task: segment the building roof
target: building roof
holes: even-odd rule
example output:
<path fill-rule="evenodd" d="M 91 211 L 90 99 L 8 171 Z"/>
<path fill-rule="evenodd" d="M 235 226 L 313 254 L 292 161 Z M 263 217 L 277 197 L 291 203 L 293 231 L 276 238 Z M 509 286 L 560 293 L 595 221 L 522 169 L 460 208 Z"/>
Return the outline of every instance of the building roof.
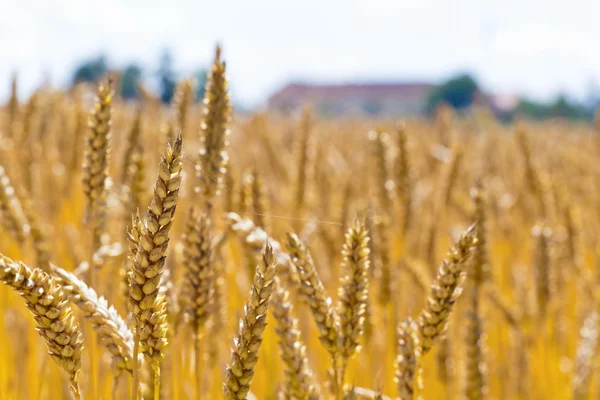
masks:
<path fill-rule="evenodd" d="M 324 84 L 326 85 L 293 83 L 287 85 L 271 96 L 268 102 L 270 106 L 276 106 L 284 104 L 293 104 L 315 100 L 322 101 L 327 101 L 338 100 L 348 98 L 375 98 L 404 97 L 408 98 L 412 97 L 425 98 L 434 85 L 430 83 L 414 82 L 408 83 L 363 83 L 341 84 Z"/>

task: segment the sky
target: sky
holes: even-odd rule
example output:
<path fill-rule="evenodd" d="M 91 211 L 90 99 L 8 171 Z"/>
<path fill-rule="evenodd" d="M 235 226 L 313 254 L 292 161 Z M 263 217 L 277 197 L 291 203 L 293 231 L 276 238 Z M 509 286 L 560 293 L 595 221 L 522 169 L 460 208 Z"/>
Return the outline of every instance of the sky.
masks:
<path fill-rule="evenodd" d="M 0 0 L 0 98 L 6 98 L 12 71 L 19 71 L 20 93 L 26 95 L 47 77 L 57 86 L 66 86 L 75 66 L 81 61 L 104 52 L 112 66 L 122 67 L 133 61 L 156 69 L 161 51 L 169 47 L 177 70 L 186 75 L 210 61 L 217 41 L 222 44 L 234 100 L 250 107 L 259 106 L 276 90 L 292 80 L 336 83 L 356 81 L 440 81 L 455 73 L 465 71 L 473 73 L 487 92 L 516 93 L 545 100 L 563 91 L 580 99 L 600 81 L 600 1 L 594 0 L 387 0 L 308 0 L 296 1 L 270 0 L 231 1 L 181 0 Z"/>

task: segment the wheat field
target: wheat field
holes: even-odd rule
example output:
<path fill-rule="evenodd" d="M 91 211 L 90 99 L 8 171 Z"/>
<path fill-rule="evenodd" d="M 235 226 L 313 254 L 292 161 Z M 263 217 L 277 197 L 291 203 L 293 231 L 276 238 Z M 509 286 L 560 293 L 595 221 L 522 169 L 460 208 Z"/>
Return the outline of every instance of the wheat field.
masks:
<path fill-rule="evenodd" d="M 115 83 L 108 77 L 95 85 L 80 85 L 67 92 L 41 88 L 27 99 L 17 99 L 14 80 L 12 97 L 0 111 L 0 282 L 0 398 L 7 399 L 418 399 L 592 399 L 600 394 L 596 375 L 599 326 L 600 242 L 600 172 L 596 159 L 600 146 L 600 127 L 561 121 L 501 123 L 487 110 L 477 108 L 459 116 L 444 106 L 430 119 L 385 120 L 320 118 L 308 105 L 301 115 L 285 116 L 267 113 L 239 114 L 232 110 L 224 63 L 217 49 L 203 103 L 193 103 L 194 81 L 180 81 L 172 105 L 164 106 L 146 90 L 138 102 L 125 102 L 114 94 Z"/>

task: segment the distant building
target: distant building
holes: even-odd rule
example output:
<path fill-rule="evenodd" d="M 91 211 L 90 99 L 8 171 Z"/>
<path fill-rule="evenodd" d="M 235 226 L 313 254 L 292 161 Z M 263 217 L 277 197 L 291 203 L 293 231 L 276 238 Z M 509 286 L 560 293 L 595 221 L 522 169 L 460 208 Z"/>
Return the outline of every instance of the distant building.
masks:
<path fill-rule="evenodd" d="M 374 115 L 395 117 L 399 116 L 418 115 L 425 113 L 429 93 L 434 88 L 434 84 L 428 83 L 355 83 L 351 84 L 324 85 L 312 84 L 289 84 L 271 96 L 267 103 L 270 109 L 282 112 L 294 112 L 308 104 L 312 105 L 317 112 L 324 115 Z"/>

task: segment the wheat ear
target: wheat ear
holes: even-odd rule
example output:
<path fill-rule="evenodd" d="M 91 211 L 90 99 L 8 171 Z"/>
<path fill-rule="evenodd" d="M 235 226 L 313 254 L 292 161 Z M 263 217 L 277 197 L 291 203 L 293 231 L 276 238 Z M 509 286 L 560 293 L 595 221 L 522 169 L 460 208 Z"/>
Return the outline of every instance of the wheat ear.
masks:
<path fill-rule="evenodd" d="M 425 307 L 422 311 L 418 320 L 419 326 L 419 335 L 421 350 L 423 356 L 430 350 L 433 345 L 445 332 L 450 314 L 455 302 L 463 291 L 459 286 L 463 280 L 466 267 L 466 263 L 474 251 L 477 240 L 475 236 L 475 226 L 471 226 L 461 236 L 446 256 L 431 286 L 429 296 Z"/>
<path fill-rule="evenodd" d="M 72 391 L 76 399 L 80 399 L 79 384 L 79 374 L 81 367 L 81 355 L 83 348 L 83 337 L 78 325 L 75 320 L 67 298 L 62 291 L 60 285 L 46 273 L 39 269 L 31 269 L 21 262 L 16 262 L 0 254 L 0 280 L 17 291 L 24 298 L 27 307 L 32 313 L 37 323 L 37 331 L 45 340 L 49 353 L 54 361 L 68 374 Z"/>
<path fill-rule="evenodd" d="M 111 118 L 113 93 L 111 80 L 107 79 L 98 86 L 95 105 L 90 116 L 89 124 L 90 130 L 88 135 L 83 168 L 83 188 L 87 201 L 87 218 L 92 223 L 93 237 L 93 252 L 100 248 L 100 237 L 104 228 L 106 216 L 106 204 L 108 169 L 109 145 L 112 123 Z"/>
<path fill-rule="evenodd" d="M 599 325 L 600 321 L 596 312 L 592 312 L 586 318 L 581 329 L 580 335 L 581 337 L 575 360 L 575 375 L 573 381 L 574 400 L 580 400 L 587 399 L 590 394 L 590 383 L 593 370 L 594 358 L 597 353 L 598 340 L 599 334 Z"/>
<path fill-rule="evenodd" d="M 535 283 L 538 313 L 540 319 L 544 319 L 547 315 L 549 304 L 551 297 L 551 275 L 550 241 L 553 231 L 542 223 L 535 225 L 532 230 L 532 234 L 536 242 L 534 265 Z"/>
<path fill-rule="evenodd" d="M 228 155 L 226 151 L 229 133 L 228 125 L 232 112 L 227 85 L 227 79 L 225 73 L 225 64 L 221 59 L 219 46 L 217 47 L 214 62 L 208 77 L 204 102 L 204 114 L 201 125 L 201 147 L 196 171 L 199 182 L 199 192 L 203 195 L 209 209 L 213 199 L 218 193 L 228 162 Z"/>
<path fill-rule="evenodd" d="M 258 265 L 250 293 L 250 297 L 244 309 L 244 315 L 240 321 L 238 334 L 234 341 L 231 362 L 227 367 L 225 381 L 223 385 L 223 391 L 226 399 L 247 399 L 256 364 L 258 360 L 258 353 L 262 340 L 263 332 L 266 326 L 266 316 L 277 270 L 277 264 L 275 260 L 272 247 L 267 243 L 261 261 Z"/>
<path fill-rule="evenodd" d="M 25 240 L 25 234 L 23 230 L 23 218 L 14 187 L 13 187 L 4 167 L 0 166 L 0 212 L 5 226 L 17 242 L 22 245 Z"/>
<path fill-rule="evenodd" d="M 340 301 L 337 308 L 340 319 L 342 337 L 341 354 L 345 364 L 354 354 L 360 350 L 359 340 L 363 333 L 368 296 L 368 289 L 369 249 L 368 245 L 369 239 L 367 229 L 363 223 L 355 221 L 346 234 L 346 239 L 342 251 L 342 269 L 344 273 L 339 291 L 339 297 Z"/>
<path fill-rule="evenodd" d="M 411 165 L 409 155 L 407 140 L 406 127 L 405 123 L 399 123 L 397 126 L 398 142 L 398 154 L 395 169 L 397 174 L 396 177 L 396 186 L 397 194 L 403 208 L 403 218 L 402 222 L 403 234 L 406 235 L 410 226 L 412 217 L 412 202 L 413 204 L 411 185 Z"/>
<path fill-rule="evenodd" d="M 413 400 L 415 391 L 419 389 L 422 385 L 419 366 L 420 352 L 420 348 L 418 336 L 418 325 L 410 317 L 408 320 L 400 324 L 398 328 L 398 354 L 395 363 L 395 379 L 398 389 L 399 400 Z"/>
<path fill-rule="evenodd" d="M 86 319 L 88 319 L 96 331 L 99 338 L 112 355 L 116 366 L 129 372 L 132 373 L 133 346 L 133 335 L 122 318 L 113 306 L 110 306 L 104 297 L 99 297 L 97 293 L 84 282 L 71 273 L 53 265 L 52 270 L 53 274 L 61 285 L 64 293 L 81 309 Z"/>
<path fill-rule="evenodd" d="M 326 295 L 324 286 L 317 272 L 311 256 L 306 247 L 295 233 L 287 233 L 287 249 L 293 263 L 297 269 L 300 282 L 299 289 L 302 296 L 309 306 L 318 329 L 320 342 L 331 355 L 333 372 L 333 382 L 332 390 L 337 399 L 341 399 L 343 392 L 342 388 L 343 382 L 341 381 L 343 373 L 339 364 L 342 347 L 342 339 L 340 319 L 331 298 Z"/>
<path fill-rule="evenodd" d="M 306 195 L 309 178 L 307 172 L 312 168 L 313 158 L 311 142 L 313 122 L 312 115 L 312 110 L 307 106 L 303 111 L 302 117 L 300 123 L 299 132 L 296 136 L 294 147 L 296 162 L 296 166 L 294 182 L 294 194 L 295 208 L 297 215 L 301 217 L 303 213 L 306 201 Z"/>
<path fill-rule="evenodd" d="M 131 170 L 132 158 L 138 146 L 140 137 L 142 132 L 142 109 L 138 108 L 127 138 L 126 144 L 121 164 L 121 178 L 120 182 L 125 185 L 129 185 L 131 177 Z"/>
<path fill-rule="evenodd" d="M 11 139 L 14 134 L 15 125 L 17 122 L 19 115 L 19 109 L 18 90 L 18 76 L 16 72 L 12 74 L 11 85 L 11 91 L 9 100 L 7 106 L 8 115 L 8 119 L 6 127 L 6 131 Z"/>
<path fill-rule="evenodd" d="M 316 381 L 313 373 L 308 364 L 308 359 L 306 353 L 306 347 L 302 340 L 301 333 L 298 327 L 298 319 L 293 316 L 293 307 L 289 299 L 289 293 L 282 285 L 278 278 L 276 280 L 276 287 L 272 296 L 271 307 L 272 312 L 277 324 L 276 332 L 279 338 L 279 345 L 282 359 L 286 366 L 284 386 L 283 391 L 285 399 L 302 400 L 318 400 L 320 397 L 320 389 Z"/>
<path fill-rule="evenodd" d="M 253 217 L 257 226 L 261 227 L 264 231 L 269 231 L 270 229 L 268 218 L 268 195 L 264 177 L 259 171 L 257 166 L 255 166 L 252 171 L 252 180 L 251 189 L 252 197 Z"/>
<path fill-rule="evenodd" d="M 488 275 L 488 259 L 486 243 L 486 222 L 484 206 L 483 189 L 479 181 L 471 192 L 475 208 L 475 218 L 477 222 L 477 248 L 471 260 L 471 275 L 470 300 L 466 318 L 466 336 L 465 345 L 466 349 L 464 398 L 471 400 L 480 400 L 486 398 L 487 390 L 486 381 L 485 342 L 480 306 L 481 290 L 484 280 Z"/>
<path fill-rule="evenodd" d="M 159 164 L 158 174 L 154 189 L 154 196 L 148 209 L 148 215 L 139 238 L 139 243 L 129 275 L 130 289 L 129 301 L 136 324 L 134 347 L 140 344 L 145 355 L 150 361 L 155 374 L 155 383 L 159 382 L 159 370 L 160 362 L 164 357 L 164 349 L 167 344 L 167 320 L 165 298 L 160 288 L 161 278 L 165 268 L 166 253 L 169 241 L 169 232 L 173 222 L 182 176 L 183 159 L 182 150 L 182 139 L 179 135 L 173 145 L 168 144 Z M 133 395 L 137 397 L 137 382 L 135 382 Z M 134 348 L 134 363 L 137 356 Z M 134 373 L 138 372 L 134 366 Z"/>
<path fill-rule="evenodd" d="M 185 135 L 187 118 L 189 108 L 195 97 L 195 88 L 196 84 L 194 79 L 189 78 L 183 80 L 177 84 L 173 99 L 173 107 L 175 111 L 178 126 L 181 131 L 183 136 Z"/>
<path fill-rule="evenodd" d="M 185 295 L 188 299 L 186 312 L 191 319 L 194 328 L 194 332 L 198 335 L 205 325 L 208 318 L 211 305 L 210 295 L 214 277 L 212 248 L 211 237 L 211 224 L 210 217 L 206 214 L 202 214 L 195 218 L 195 223 L 192 230 L 188 235 L 185 251 L 187 260 L 185 273 L 186 279 Z"/>
<path fill-rule="evenodd" d="M 306 247 L 301 241 L 296 234 L 287 233 L 287 249 L 292 261 L 298 272 L 300 280 L 300 290 L 309 305 L 318 328 L 319 332 L 319 338 L 322 344 L 333 357 L 337 358 L 341 348 L 340 319 L 332 303 L 332 299 L 326 295 L 324 286 L 318 275 L 312 258 Z"/>

